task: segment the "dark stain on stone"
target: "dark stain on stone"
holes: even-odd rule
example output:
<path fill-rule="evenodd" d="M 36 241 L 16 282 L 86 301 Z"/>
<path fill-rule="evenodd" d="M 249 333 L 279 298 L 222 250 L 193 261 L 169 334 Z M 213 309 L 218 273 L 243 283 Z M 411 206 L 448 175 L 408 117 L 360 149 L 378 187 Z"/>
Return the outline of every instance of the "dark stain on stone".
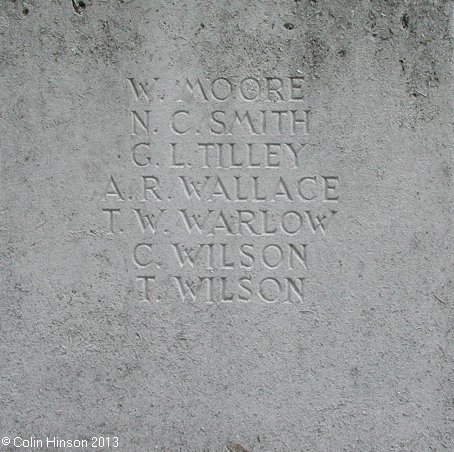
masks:
<path fill-rule="evenodd" d="M 407 13 L 404 13 L 401 17 L 401 24 L 403 29 L 407 29 L 409 26 L 409 17 Z"/>
<path fill-rule="evenodd" d="M 23 15 L 26 16 L 29 14 L 29 9 L 26 7 L 24 7 L 22 11 Z"/>
<path fill-rule="evenodd" d="M 86 4 L 85 2 L 81 0 L 77 1 L 76 0 L 72 0 L 72 4 L 74 11 L 77 15 L 81 15 L 85 9 L 86 8 Z"/>

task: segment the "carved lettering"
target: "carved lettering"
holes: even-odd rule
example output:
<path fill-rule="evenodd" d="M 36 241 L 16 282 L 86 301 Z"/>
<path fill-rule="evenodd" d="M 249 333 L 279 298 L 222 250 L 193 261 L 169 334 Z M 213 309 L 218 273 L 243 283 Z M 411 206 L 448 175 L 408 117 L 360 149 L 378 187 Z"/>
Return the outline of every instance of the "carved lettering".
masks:
<path fill-rule="evenodd" d="M 238 304 L 260 303 L 264 306 L 279 304 L 300 304 L 305 302 L 307 280 L 312 279 L 317 247 L 328 231 L 335 231 L 335 217 L 343 197 L 341 178 L 320 160 L 320 167 L 314 167 L 313 153 L 325 156 L 328 151 L 316 138 L 312 126 L 320 122 L 320 105 L 310 106 L 306 101 L 306 85 L 304 75 L 277 76 L 272 74 L 235 76 L 219 74 L 212 77 L 180 77 L 176 79 L 127 77 L 125 85 L 129 98 L 124 121 L 129 120 L 126 152 L 130 166 L 127 172 L 109 178 L 108 183 L 99 189 L 102 214 L 107 224 L 105 233 L 119 235 L 129 244 L 129 263 L 136 273 L 136 285 L 142 301 L 179 300 L 183 303 Z"/>

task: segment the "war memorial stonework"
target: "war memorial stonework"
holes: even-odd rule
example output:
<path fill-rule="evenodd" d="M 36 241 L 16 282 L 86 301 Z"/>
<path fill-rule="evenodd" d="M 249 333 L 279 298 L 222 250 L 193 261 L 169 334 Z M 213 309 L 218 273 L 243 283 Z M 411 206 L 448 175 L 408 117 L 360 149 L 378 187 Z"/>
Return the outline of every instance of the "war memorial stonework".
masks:
<path fill-rule="evenodd" d="M 453 294 L 453 238 L 452 123 L 454 6 L 449 1 L 324 1 L 320 0 L 169 2 L 137 0 L 20 2 L 5 0 L 0 13 L 1 147 L 0 262 L 2 295 L 0 316 L 1 346 L 0 450 L 243 451 L 449 451 L 454 449 Z"/>
<path fill-rule="evenodd" d="M 105 193 L 106 233 L 136 239 L 130 252 L 144 301 L 227 303 L 303 303 L 305 284 L 309 271 L 309 255 L 316 239 L 325 235 L 339 203 L 339 177 L 322 168 L 308 171 L 305 156 L 310 150 L 311 111 L 304 103 L 304 77 L 248 77 L 238 80 L 220 77 L 213 80 L 185 79 L 161 84 L 158 76 L 152 79 L 153 84 L 128 78 L 133 104 L 130 112 L 130 160 L 134 173 L 133 179 L 123 180 L 120 176 L 109 175 Z"/>

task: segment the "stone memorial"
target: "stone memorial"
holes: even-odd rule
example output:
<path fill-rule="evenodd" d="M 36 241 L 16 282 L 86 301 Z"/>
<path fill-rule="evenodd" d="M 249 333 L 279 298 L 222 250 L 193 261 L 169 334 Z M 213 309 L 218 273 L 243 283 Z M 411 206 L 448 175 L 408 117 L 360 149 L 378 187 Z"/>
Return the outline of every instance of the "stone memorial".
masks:
<path fill-rule="evenodd" d="M 3 0 L 0 16 L 1 144 L 1 355 L 0 450 L 233 451 L 375 451 L 454 451 L 453 272 L 453 3 L 442 0 L 352 0 L 208 1 L 168 2 L 153 0 Z"/>

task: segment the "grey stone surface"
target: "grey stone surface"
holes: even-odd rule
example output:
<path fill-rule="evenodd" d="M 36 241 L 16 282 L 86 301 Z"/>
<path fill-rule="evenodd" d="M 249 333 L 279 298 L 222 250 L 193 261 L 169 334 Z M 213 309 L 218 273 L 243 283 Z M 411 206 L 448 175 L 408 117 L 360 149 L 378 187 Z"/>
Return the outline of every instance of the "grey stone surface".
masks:
<path fill-rule="evenodd" d="M 1 350 L 0 435 L 14 441 L 0 450 L 26 450 L 53 449 L 52 437 L 70 441 L 103 437 L 105 442 L 79 448 L 85 450 L 112 450 L 133 451 L 453 451 L 453 330 L 452 48 L 453 4 L 446 1 L 196 1 L 94 0 L 2 1 L 0 15 L 1 143 L 0 214 Z M 209 216 L 201 231 L 187 229 L 193 215 Z M 180 261 L 193 249 L 194 265 Z M 203 187 L 200 201 L 189 189 Z"/>

